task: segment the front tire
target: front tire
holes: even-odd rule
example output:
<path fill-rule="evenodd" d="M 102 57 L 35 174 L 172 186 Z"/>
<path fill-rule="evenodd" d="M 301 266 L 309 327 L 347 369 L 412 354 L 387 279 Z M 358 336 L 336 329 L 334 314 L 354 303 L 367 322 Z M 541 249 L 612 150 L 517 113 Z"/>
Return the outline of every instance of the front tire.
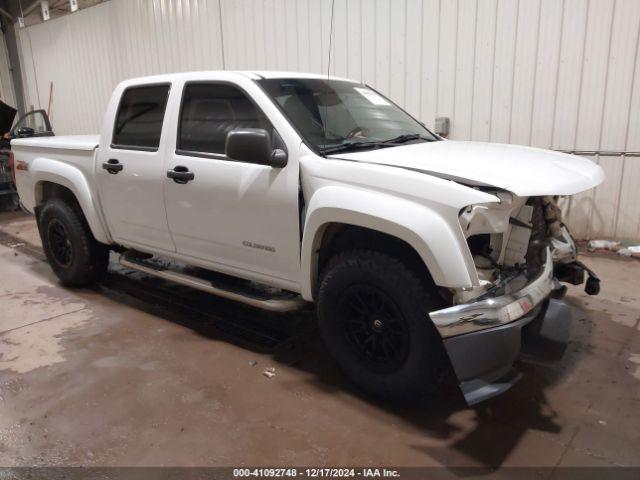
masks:
<path fill-rule="evenodd" d="M 352 382 L 365 391 L 379 398 L 404 403 L 419 403 L 429 398 L 438 389 L 446 369 L 446 359 L 441 339 L 427 313 L 437 307 L 435 292 L 401 261 L 382 253 L 364 250 L 354 250 L 339 254 L 330 261 L 321 276 L 317 299 L 317 306 L 320 330 L 329 350 Z"/>
<path fill-rule="evenodd" d="M 96 241 L 93 236 L 79 207 L 68 203 L 61 199 L 56 198 L 46 201 L 39 214 L 38 225 L 43 246 L 47 259 L 53 270 L 64 286 L 79 287 L 89 285 L 100 279 L 106 271 L 108 265 L 109 251 L 108 247 Z"/>

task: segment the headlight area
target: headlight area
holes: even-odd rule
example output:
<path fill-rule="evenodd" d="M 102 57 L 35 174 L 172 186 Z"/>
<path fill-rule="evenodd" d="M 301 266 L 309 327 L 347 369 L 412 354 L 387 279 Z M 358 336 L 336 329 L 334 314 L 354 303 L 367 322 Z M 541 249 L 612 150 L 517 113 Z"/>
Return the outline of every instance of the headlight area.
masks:
<path fill-rule="evenodd" d="M 499 203 L 471 205 L 461 210 L 459 216 L 460 225 L 465 236 L 480 282 L 479 286 L 466 289 L 451 289 L 450 293 L 454 304 L 467 303 L 500 284 L 504 279 L 520 273 L 535 273 L 545 266 L 547 247 L 552 260 L 555 280 L 554 295 L 561 297 L 567 289 L 559 283 L 564 282 L 576 285 L 583 284 L 585 272 L 588 276 L 584 291 L 591 295 L 596 295 L 599 291 L 599 280 L 596 274 L 577 259 L 577 247 L 567 227 L 562 220 L 562 215 L 555 198 L 550 196 L 518 197 L 504 191 L 490 192 L 500 199 Z"/>
<path fill-rule="evenodd" d="M 471 205 L 461 210 L 459 220 L 473 259 L 480 282 L 479 286 L 466 289 L 454 289 L 452 293 L 455 304 L 465 303 L 480 296 L 506 276 L 525 268 L 530 264 L 537 263 L 530 255 L 530 242 L 533 228 L 532 221 L 534 207 L 528 204 L 528 197 L 518 197 L 506 191 L 492 192 L 499 199 L 499 203 Z"/>

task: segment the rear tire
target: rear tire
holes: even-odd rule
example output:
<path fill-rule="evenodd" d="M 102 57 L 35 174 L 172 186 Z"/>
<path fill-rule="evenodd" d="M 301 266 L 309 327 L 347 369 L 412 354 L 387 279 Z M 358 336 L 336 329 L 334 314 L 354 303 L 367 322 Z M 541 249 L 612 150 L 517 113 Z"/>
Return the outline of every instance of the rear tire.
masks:
<path fill-rule="evenodd" d="M 317 298 L 317 307 L 320 330 L 329 350 L 352 382 L 365 391 L 382 399 L 405 403 L 419 403 L 429 398 L 441 384 L 447 364 L 441 339 L 427 313 L 437 308 L 436 293 L 417 277 L 415 273 L 397 259 L 379 252 L 363 250 L 352 250 L 335 256 L 322 273 Z"/>
<path fill-rule="evenodd" d="M 93 236 L 79 206 L 70 204 L 61 199 L 55 198 L 46 201 L 39 214 L 38 225 L 46 257 L 53 270 L 64 286 L 79 287 L 89 285 L 102 278 L 107 269 L 109 257 L 109 250 L 107 246 L 96 241 Z"/>

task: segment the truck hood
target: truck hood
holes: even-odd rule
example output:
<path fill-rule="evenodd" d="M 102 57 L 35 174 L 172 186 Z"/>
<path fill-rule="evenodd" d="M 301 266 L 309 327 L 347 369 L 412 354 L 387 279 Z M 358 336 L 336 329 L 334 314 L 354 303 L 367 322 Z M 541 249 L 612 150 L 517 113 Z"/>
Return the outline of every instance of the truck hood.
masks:
<path fill-rule="evenodd" d="M 434 141 L 366 151 L 333 155 L 332 158 L 384 165 L 414 170 L 474 186 L 490 186 L 507 190 L 519 196 L 573 195 L 596 186 L 604 180 L 603 170 L 597 164 L 583 157 L 535 148 L 513 145 L 489 143 L 456 141 Z"/>

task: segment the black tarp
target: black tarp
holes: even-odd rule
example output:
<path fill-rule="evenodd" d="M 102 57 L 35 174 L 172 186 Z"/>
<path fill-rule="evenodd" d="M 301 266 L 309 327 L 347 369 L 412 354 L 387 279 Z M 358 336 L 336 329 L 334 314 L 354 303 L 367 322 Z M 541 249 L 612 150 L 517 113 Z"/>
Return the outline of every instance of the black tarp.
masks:
<path fill-rule="evenodd" d="M 10 130 L 16 115 L 17 110 L 1 101 L 0 102 L 0 137 L 6 133 L 8 133 Z"/>

